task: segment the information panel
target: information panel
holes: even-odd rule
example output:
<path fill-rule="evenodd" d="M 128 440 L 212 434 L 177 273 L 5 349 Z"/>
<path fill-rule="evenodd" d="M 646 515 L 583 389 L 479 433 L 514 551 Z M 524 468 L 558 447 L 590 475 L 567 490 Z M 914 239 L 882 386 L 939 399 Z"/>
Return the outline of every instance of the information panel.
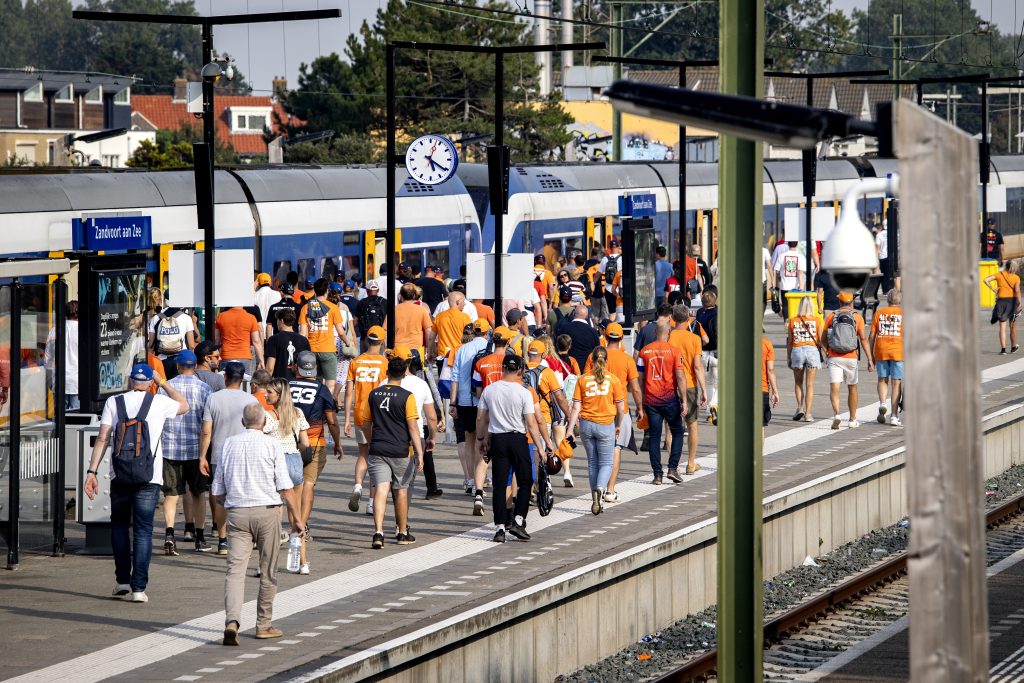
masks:
<path fill-rule="evenodd" d="M 145 271 L 96 271 L 96 307 L 98 328 L 96 337 L 97 385 L 96 398 L 103 400 L 111 395 L 128 390 L 128 377 L 135 362 L 146 362 L 145 344 L 146 324 L 144 320 L 145 296 Z"/>
<path fill-rule="evenodd" d="M 622 243 L 623 253 L 622 294 L 627 327 L 637 320 L 650 320 L 655 317 L 658 304 L 658 293 L 655 286 L 655 274 L 656 248 L 658 244 L 657 236 L 651 219 L 624 219 L 622 223 Z"/>

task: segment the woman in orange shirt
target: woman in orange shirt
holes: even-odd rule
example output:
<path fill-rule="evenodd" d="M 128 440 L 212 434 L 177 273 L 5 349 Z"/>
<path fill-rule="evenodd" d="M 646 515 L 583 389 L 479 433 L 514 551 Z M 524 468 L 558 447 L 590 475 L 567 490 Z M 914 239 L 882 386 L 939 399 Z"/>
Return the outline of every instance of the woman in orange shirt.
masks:
<path fill-rule="evenodd" d="M 572 410 L 567 425 L 566 434 L 572 434 L 578 420 L 580 427 L 580 433 L 587 456 L 589 480 L 592 494 L 592 512 L 595 516 L 603 511 L 603 497 L 609 482 L 614 462 L 614 450 L 624 412 L 625 389 L 620 380 L 607 370 L 608 353 L 606 348 L 597 346 L 590 356 L 592 370 L 581 375 L 575 385 Z"/>
<path fill-rule="evenodd" d="M 998 272 L 994 275 L 985 278 L 984 283 L 996 293 L 996 303 L 992 313 L 991 324 L 999 323 L 999 338 L 1001 350 L 1000 355 L 1006 354 L 1006 329 L 1009 324 L 1011 345 L 1011 353 L 1016 352 L 1018 348 L 1016 336 L 1016 318 L 1020 314 L 1022 305 L 1020 282 L 1020 277 L 1015 274 L 1016 268 L 1013 260 L 1006 260 L 1003 264 L 1003 270 Z"/>
<path fill-rule="evenodd" d="M 817 370 L 821 367 L 821 360 L 824 352 L 821 348 L 822 321 L 816 313 L 813 301 L 809 298 L 805 298 L 799 303 L 798 314 L 787 322 L 787 363 L 794 375 L 797 406 L 793 421 L 813 422 L 812 409 L 814 394 L 814 382 Z"/>

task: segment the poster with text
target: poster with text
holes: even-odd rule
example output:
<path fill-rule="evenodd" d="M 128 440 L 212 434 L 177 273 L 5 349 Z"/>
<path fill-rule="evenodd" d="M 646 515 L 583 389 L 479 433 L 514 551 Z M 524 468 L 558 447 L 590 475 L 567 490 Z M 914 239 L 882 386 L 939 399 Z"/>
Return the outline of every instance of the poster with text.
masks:
<path fill-rule="evenodd" d="M 146 327 L 144 319 L 145 297 L 145 273 L 141 271 L 120 271 L 113 272 L 96 272 L 96 283 L 98 330 L 97 347 L 98 394 L 101 399 L 127 390 L 130 372 L 135 362 L 146 362 L 145 341 Z"/>

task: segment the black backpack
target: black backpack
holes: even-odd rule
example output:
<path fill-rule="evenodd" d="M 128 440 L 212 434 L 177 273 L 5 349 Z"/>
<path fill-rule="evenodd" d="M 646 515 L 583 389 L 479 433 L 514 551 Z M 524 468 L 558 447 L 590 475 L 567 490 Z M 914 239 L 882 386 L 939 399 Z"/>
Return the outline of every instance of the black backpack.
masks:
<path fill-rule="evenodd" d="M 606 261 L 604 277 L 606 283 L 613 284 L 616 275 L 619 269 L 619 259 L 622 257 L 617 255 L 615 257 L 609 256 Z"/>
<path fill-rule="evenodd" d="M 364 335 L 373 326 L 382 326 L 386 317 L 386 302 L 384 298 L 379 296 L 368 296 L 363 300 L 362 313 L 359 317 L 359 325 Z"/>
<path fill-rule="evenodd" d="M 151 443 L 148 423 L 146 419 L 154 398 L 152 394 L 146 394 L 136 416 L 132 418 L 128 418 L 124 396 L 118 396 L 115 400 L 118 416 L 118 421 L 115 427 L 115 438 L 112 454 L 112 462 L 114 477 L 121 483 L 138 485 L 150 483 L 154 473 L 155 449 Z"/>
<path fill-rule="evenodd" d="M 539 386 L 541 376 L 546 368 L 542 364 L 534 368 L 527 368 L 524 374 L 524 383 L 533 388 L 540 399 L 548 405 L 553 423 L 560 422 L 563 418 L 562 412 L 557 403 L 551 399 L 550 395 L 542 392 Z"/>
<path fill-rule="evenodd" d="M 704 350 L 711 351 L 717 351 L 717 307 L 708 309 L 702 308 L 696 313 L 695 318 L 704 330 L 708 338 L 708 343 L 704 346 Z"/>

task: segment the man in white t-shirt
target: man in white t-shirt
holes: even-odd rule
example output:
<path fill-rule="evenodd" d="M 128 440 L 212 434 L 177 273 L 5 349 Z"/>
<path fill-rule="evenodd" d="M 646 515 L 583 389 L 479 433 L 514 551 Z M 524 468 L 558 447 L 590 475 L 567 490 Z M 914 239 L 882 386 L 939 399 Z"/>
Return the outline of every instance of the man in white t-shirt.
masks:
<path fill-rule="evenodd" d="M 879 260 L 879 270 L 883 277 L 882 282 L 882 292 L 888 292 L 892 287 L 889 267 L 888 254 L 888 240 L 887 225 L 883 222 L 875 238 L 877 256 Z"/>
<path fill-rule="evenodd" d="M 184 309 L 169 307 L 151 317 L 149 324 L 149 346 L 164 364 L 169 380 L 176 375 L 176 364 L 173 359 L 179 351 L 186 349 L 193 350 L 196 343 L 194 332 L 195 328 L 191 316 Z"/>
<path fill-rule="evenodd" d="M 268 316 L 270 307 L 281 300 L 282 296 L 280 292 L 272 288 L 272 277 L 267 273 L 259 273 L 256 280 L 256 288 L 254 296 L 254 301 L 261 314 L 261 320 L 265 323 L 262 328 L 269 324 L 272 324 Z M 265 328 L 260 330 L 265 333 Z"/>
<path fill-rule="evenodd" d="M 793 241 L 788 243 L 788 249 L 777 253 L 773 268 L 777 276 L 777 280 L 783 317 L 788 319 L 788 305 L 785 296 L 788 291 L 800 290 L 803 285 L 806 271 L 806 258 L 797 248 L 797 242 Z"/>
<path fill-rule="evenodd" d="M 184 397 L 146 364 L 139 363 L 134 366 L 130 376 L 132 391 L 107 399 L 102 412 L 99 433 L 95 441 L 85 483 L 85 492 L 90 500 L 94 499 L 99 489 L 97 469 L 109 443 L 116 452 L 119 448 L 120 426 L 119 408 L 123 408 L 123 414 L 131 421 L 145 408 L 144 421 L 148 429 L 150 447 L 153 451 L 152 475 L 148 483 L 130 483 L 119 479 L 112 457 L 110 476 L 111 522 L 111 543 L 115 560 L 116 584 L 111 596 L 133 602 L 143 603 L 148 601 L 145 591 L 148 584 L 149 565 L 152 553 L 153 519 L 163 480 L 163 458 L 159 442 L 166 420 L 189 411 L 189 405 Z M 166 396 L 147 393 L 154 380 L 166 392 Z M 133 526 L 134 542 L 129 535 L 129 523 Z"/>
<path fill-rule="evenodd" d="M 65 337 L 65 396 L 64 403 L 66 411 L 76 411 L 80 409 L 79 390 L 78 382 L 79 378 L 79 325 L 78 314 L 79 304 L 77 300 L 68 301 L 65 307 L 66 326 Z M 47 337 L 44 354 L 44 365 L 47 370 L 48 384 L 52 388 L 54 384 L 56 329 L 51 327 Z"/>
<path fill-rule="evenodd" d="M 422 364 L 414 359 L 412 352 L 408 347 L 398 344 L 389 353 L 389 358 L 397 358 L 406 362 L 406 374 L 399 385 L 412 394 L 417 404 L 418 420 L 418 427 L 424 443 L 424 474 L 427 485 L 426 499 L 439 498 L 442 492 L 437 488 L 436 475 L 432 454 L 438 429 L 438 422 L 433 395 L 427 382 L 413 373 L 413 364 L 422 370 Z"/>

